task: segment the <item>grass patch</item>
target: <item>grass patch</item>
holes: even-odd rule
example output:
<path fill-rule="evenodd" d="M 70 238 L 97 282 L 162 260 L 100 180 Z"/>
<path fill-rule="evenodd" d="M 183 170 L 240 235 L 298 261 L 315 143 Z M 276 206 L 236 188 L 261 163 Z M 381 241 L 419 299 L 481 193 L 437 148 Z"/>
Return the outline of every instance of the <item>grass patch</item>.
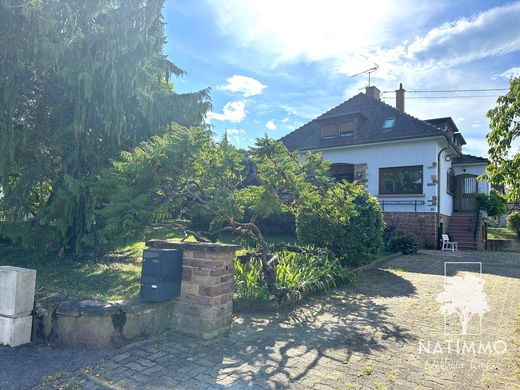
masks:
<path fill-rule="evenodd" d="M 378 261 L 390 256 L 399 253 L 397 252 L 396 252 L 384 249 L 384 250 L 379 251 L 372 262 Z"/>
<path fill-rule="evenodd" d="M 362 377 L 371 375 L 373 371 L 372 363 L 368 363 L 368 364 L 361 368 L 357 375 L 358 377 Z"/>
<path fill-rule="evenodd" d="M 145 247 L 145 241 L 152 239 L 180 239 L 183 235 L 178 231 L 162 227 L 150 229 L 146 233 L 146 240 L 137 242 L 104 256 L 95 256 L 79 258 L 74 256 L 56 257 L 41 257 L 34 253 L 10 246 L 0 246 L 0 265 L 9 265 L 37 270 L 36 289 L 36 300 L 50 299 L 65 300 L 73 302 L 88 299 L 103 301 L 119 300 L 138 296 L 140 291 L 140 284 L 142 252 Z M 241 244 L 247 250 L 253 244 L 247 239 L 228 234 L 219 237 L 218 242 Z M 295 236 L 267 236 L 266 240 L 271 243 L 295 242 Z M 187 241 L 195 241 L 191 236 Z"/>
<path fill-rule="evenodd" d="M 503 228 L 489 227 L 488 230 L 488 239 L 501 240 L 516 240 L 518 239 L 517 234 L 507 228 Z"/>
<path fill-rule="evenodd" d="M 9 265 L 33 269 L 37 270 L 36 287 L 36 300 L 53 298 L 58 300 L 79 301 L 86 299 L 105 301 L 136 297 L 140 290 L 141 260 L 145 242 L 141 241 L 103 256 L 78 257 L 70 255 L 64 256 L 63 258 L 38 256 L 31 252 L 10 246 L 0 246 L 0 265 Z M 180 236 L 179 232 L 169 229 L 151 229 L 147 234 L 147 239 L 159 239 L 176 238 Z"/>
<path fill-rule="evenodd" d="M 79 390 L 83 388 L 83 384 L 80 380 L 70 373 L 60 371 L 46 376 L 42 379 L 41 384 L 42 388 L 46 389 L 63 390 Z"/>
<path fill-rule="evenodd" d="M 141 250 L 144 246 L 144 242 L 135 244 L 106 256 L 95 258 L 80 259 L 70 256 L 65 257 L 61 259 L 57 257 L 43 259 L 35 257 L 32 253 L 26 251 L 14 250 L 4 247 L 0 249 L 0 265 L 9 265 L 33 269 L 37 270 L 36 285 L 36 299 L 39 300 L 51 298 L 59 300 L 77 301 L 88 299 L 106 301 L 134 297 L 138 295 L 140 286 L 141 260 Z"/>

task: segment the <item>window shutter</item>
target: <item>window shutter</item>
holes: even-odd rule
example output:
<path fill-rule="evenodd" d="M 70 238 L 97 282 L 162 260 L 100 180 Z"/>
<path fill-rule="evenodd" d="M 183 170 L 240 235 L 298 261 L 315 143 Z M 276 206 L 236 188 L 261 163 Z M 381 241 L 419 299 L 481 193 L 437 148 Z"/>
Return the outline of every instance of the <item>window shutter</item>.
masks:
<path fill-rule="evenodd" d="M 325 138 L 334 138 L 337 136 L 337 132 L 336 125 L 326 125 L 322 127 L 322 137 Z"/>

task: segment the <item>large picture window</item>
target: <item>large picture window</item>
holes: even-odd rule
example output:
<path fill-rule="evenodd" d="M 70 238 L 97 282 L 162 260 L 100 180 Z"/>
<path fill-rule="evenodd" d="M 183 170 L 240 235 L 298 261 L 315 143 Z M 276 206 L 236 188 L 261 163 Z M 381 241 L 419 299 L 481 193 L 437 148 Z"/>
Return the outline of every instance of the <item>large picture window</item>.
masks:
<path fill-rule="evenodd" d="M 407 166 L 405 167 L 380 168 L 379 173 L 379 194 L 383 195 L 398 194 L 423 194 L 423 166 Z"/>

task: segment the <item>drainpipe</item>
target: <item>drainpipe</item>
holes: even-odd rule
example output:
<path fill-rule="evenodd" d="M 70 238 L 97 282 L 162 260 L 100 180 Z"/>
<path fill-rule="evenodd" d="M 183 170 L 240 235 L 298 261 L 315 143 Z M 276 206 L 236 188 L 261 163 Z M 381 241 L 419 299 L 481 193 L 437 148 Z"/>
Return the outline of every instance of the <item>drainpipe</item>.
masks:
<path fill-rule="evenodd" d="M 437 212 L 438 226 L 437 228 L 439 232 L 440 226 L 440 205 L 441 205 L 440 201 L 441 197 L 440 198 L 441 186 L 441 165 L 440 167 L 441 156 L 442 152 L 450 148 L 448 147 L 443 147 L 439 152 L 437 158 Z M 437 239 L 437 249 L 440 249 L 440 241 L 438 236 Z"/>

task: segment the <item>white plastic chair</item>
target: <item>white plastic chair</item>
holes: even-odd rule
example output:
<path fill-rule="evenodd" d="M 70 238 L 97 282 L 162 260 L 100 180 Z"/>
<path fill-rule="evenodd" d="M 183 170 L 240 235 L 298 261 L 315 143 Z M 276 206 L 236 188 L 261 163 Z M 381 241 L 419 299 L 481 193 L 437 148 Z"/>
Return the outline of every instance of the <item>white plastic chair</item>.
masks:
<path fill-rule="evenodd" d="M 449 236 L 446 234 L 442 234 L 442 251 L 449 250 L 454 251 L 458 251 L 458 242 L 452 242 L 449 240 Z"/>

